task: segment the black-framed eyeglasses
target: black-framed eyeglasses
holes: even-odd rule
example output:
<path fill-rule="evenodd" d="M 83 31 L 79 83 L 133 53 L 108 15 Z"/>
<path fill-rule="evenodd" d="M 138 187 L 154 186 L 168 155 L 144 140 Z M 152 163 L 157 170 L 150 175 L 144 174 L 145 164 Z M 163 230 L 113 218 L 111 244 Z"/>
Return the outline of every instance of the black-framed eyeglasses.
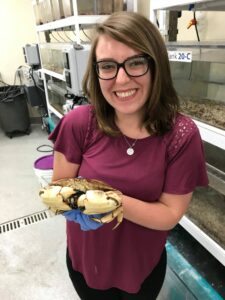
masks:
<path fill-rule="evenodd" d="M 94 63 L 98 77 L 103 80 L 107 80 L 114 79 L 117 75 L 120 68 L 122 67 L 125 71 L 128 76 L 135 77 L 139 77 L 144 75 L 148 72 L 150 64 L 150 56 L 149 56 L 145 54 L 140 54 L 142 55 L 137 55 L 129 58 L 125 60 L 121 63 L 118 63 L 112 60 L 101 60 Z"/>

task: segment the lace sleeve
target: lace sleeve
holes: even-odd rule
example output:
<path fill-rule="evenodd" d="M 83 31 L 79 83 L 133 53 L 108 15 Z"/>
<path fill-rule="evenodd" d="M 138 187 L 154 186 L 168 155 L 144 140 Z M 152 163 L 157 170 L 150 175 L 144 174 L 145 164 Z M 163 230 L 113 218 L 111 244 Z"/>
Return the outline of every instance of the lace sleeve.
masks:
<path fill-rule="evenodd" d="M 190 119 L 182 116 L 179 116 L 176 123 L 174 127 L 174 129 L 168 148 L 168 153 L 169 161 L 173 158 L 188 141 L 191 137 L 195 133 L 199 130 L 198 129 L 194 122 Z"/>
<path fill-rule="evenodd" d="M 190 118 L 180 115 L 177 119 L 173 130 L 167 142 L 167 164 L 165 180 L 164 185 L 164 192 L 178 194 L 185 194 L 193 191 L 196 186 L 207 186 L 208 183 L 203 146 L 199 131 L 196 125 Z"/>

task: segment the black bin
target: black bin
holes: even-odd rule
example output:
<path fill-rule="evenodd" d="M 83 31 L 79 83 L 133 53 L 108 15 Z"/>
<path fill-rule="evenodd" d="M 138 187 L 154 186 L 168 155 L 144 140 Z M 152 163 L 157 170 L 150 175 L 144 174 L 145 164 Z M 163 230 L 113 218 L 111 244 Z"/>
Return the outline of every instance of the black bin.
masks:
<path fill-rule="evenodd" d="M 26 95 L 22 86 L 4 86 L 0 88 L 0 124 L 5 134 L 11 138 L 16 134 L 20 133 L 29 134 L 30 132 L 30 121 Z"/>

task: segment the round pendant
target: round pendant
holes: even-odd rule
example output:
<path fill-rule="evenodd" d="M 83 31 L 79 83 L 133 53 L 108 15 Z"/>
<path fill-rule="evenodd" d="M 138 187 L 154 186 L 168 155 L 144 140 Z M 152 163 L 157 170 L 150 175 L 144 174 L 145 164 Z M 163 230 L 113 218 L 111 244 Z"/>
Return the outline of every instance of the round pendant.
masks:
<path fill-rule="evenodd" d="M 133 155 L 134 153 L 134 149 L 130 147 L 127 149 L 127 154 L 129 155 Z"/>

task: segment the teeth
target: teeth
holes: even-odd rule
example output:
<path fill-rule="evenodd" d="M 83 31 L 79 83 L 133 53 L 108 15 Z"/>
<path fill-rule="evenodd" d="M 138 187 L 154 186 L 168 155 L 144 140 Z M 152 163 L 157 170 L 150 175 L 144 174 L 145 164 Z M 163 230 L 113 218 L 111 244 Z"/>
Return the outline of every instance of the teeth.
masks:
<path fill-rule="evenodd" d="M 135 92 L 135 90 L 129 90 L 131 91 L 121 92 L 116 92 L 116 94 L 117 96 L 122 98 L 132 96 Z"/>

